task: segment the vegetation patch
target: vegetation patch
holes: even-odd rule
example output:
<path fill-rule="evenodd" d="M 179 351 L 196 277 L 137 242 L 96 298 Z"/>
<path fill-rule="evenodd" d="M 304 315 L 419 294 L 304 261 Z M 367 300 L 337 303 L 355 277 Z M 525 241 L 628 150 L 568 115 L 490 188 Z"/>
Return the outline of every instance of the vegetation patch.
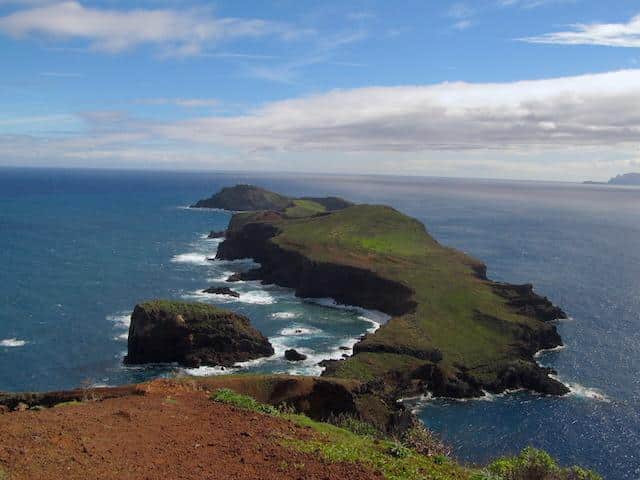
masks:
<path fill-rule="evenodd" d="M 214 401 L 230 405 L 247 410 L 275 416 L 279 416 L 281 413 L 278 409 L 270 405 L 264 404 L 257 401 L 253 398 L 249 396 L 239 394 L 228 388 L 220 388 L 209 397 Z"/>
<path fill-rule="evenodd" d="M 10 480 L 10 477 L 7 471 L 1 466 L 0 467 L 0 480 Z"/>
<path fill-rule="evenodd" d="M 552 457 L 547 452 L 530 447 L 523 450 L 519 455 L 502 458 L 493 462 L 487 467 L 486 472 L 475 476 L 473 480 L 491 480 L 495 479 L 504 480 L 602 480 L 602 477 L 592 471 L 576 466 L 566 468 L 560 467 Z"/>

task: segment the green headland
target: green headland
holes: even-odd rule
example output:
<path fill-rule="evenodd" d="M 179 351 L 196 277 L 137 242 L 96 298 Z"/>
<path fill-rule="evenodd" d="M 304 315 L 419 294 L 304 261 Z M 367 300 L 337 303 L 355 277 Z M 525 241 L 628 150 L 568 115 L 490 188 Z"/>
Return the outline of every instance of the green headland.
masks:
<path fill-rule="evenodd" d="M 485 277 L 486 267 L 482 262 L 459 251 L 442 245 L 429 235 L 422 223 L 390 207 L 381 205 L 355 205 L 340 199 L 293 199 L 245 185 L 226 189 L 217 195 L 238 200 L 237 205 L 226 203 L 226 209 L 241 210 L 248 204 L 242 197 L 276 199 L 274 204 L 262 202 L 264 209 L 234 214 L 217 258 L 228 259 L 252 257 L 262 265 L 259 269 L 243 274 L 244 278 L 258 279 L 294 288 L 300 297 L 331 297 L 342 303 L 377 309 L 393 317 L 375 333 L 366 335 L 354 348 L 354 355 L 344 360 L 327 362 L 325 376 L 359 380 L 377 386 L 378 391 L 397 398 L 403 395 L 429 393 L 442 396 L 467 397 L 481 396 L 484 391 L 495 392 L 523 388 L 548 394 L 567 394 L 566 387 L 549 376 L 550 370 L 540 367 L 533 358 L 536 351 L 561 345 L 561 340 L 551 320 L 565 316 L 564 312 L 533 292 L 531 285 L 511 285 L 493 282 Z"/>

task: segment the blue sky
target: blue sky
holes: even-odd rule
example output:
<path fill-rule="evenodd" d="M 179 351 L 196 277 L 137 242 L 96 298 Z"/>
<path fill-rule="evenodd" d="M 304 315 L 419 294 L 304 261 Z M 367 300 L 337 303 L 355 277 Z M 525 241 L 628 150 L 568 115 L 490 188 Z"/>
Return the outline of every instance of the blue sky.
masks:
<path fill-rule="evenodd" d="M 62 2 L 42 0 L 0 0 L 0 161 L 1 165 L 344 172 L 571 180 L 608 177 L 621 172 L 640 170 L 640 16 L 638 1 L 551 0 L 405 1 L 392 2 L 360 1 L 345 2 L 281 0 L 270 2 L 230 1 L 206 2 L 148 0 L 144 1 Z"/>

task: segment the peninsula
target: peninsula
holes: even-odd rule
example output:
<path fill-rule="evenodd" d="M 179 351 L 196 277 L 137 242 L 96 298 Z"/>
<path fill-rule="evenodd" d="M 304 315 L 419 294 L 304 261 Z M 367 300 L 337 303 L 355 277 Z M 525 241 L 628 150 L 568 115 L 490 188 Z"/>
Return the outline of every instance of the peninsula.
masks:
<path fill-rule="evenodd" d="M 335 197 L 294 199 L 247 184 L 224 189 L 213 197 L 194 204 L 199 208 L 222 208 L 244 212 L 234 214 L 217 254 L 218 259 L 252 258 L 261 265 L 258 269 L 242 273 L 240 277 L 293 288 L 300 297 L 331 297 L 339 303 L 382 311 L 393 318 L 376 332 L 367 335 L 355 345 L 353 356 L 343 360 L 325 362 L 325 377 L 355 380 L 366 383 L 380 395 L 392 398 L 428 393 L 450 397 L 479 397 L 486 391 L 495 393 L 522 388 L 546 394 L 561 395 L 569 392 L 566 386 L 549 376 L 552 371 L 537 364 L 533 357 L 537 351 L 563 345 L 552 320 L 567 317 L 562 310 L 534 292 L 531 285 L 512 285 L 488 280 L 484 263 L 459 251 L 439 244 L 426 230 L 423 224 L 390 207 L 381 205 L 356 205 Z"/>

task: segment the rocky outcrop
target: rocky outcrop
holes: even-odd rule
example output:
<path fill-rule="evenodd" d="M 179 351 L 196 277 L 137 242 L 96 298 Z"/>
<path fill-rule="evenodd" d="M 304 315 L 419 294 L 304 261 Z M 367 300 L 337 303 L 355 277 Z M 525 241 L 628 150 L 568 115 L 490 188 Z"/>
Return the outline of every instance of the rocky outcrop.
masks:
<path fill-rule="evenodd" d="M 238 292 L 231 289 L 227 287 L 211 287 L 204 290 L 203 289 L 203 293 L 207 293 L 211 294 L 231 296 L 231 297 L 238 298 L 241 296 Z"/>
<path fill-rule="evenodd" d="M 209 239 L 215 239 L 224 238 L 226 233 L 223 229 L 222 231 L 210 231 L 210 232 L 207 237 Z"/>
<path fill-rule="evenodd" d="M 193 303 L 164 301 L 157 300 L 136 305 L 132 315 L 128 341 L 128 352 L 124 363 L 134 364 L 176 362 L 187 367 L 196 367 L 202 365 L 212 365 L 231 366 L 235 363 L 272 355 L 274 351 L 268 340 L 258 330 L 251 326 L 249 319 L 241 315 L 209 305 Z"/>
<path fill-rule="evenodd" d="M 284 356 L 287 361 L 295 362 L 300 361 L 306 360 L 307 359 L 307 355 L 301 353 L 294 349 L 288 349 L 284 352 Z"/>
<path fill-rule="evenodd" d="M 527 316 L 544 321 L 549 321 L 567 318 L 566 313 L 560 308 L 552 304 L 547 297 L 541 296 L 535 293 L 531 284 L 516 285 L 496 282 L 491 282 L 494 292 L 508 300 L 508 304 L 518 313 Z"/>

